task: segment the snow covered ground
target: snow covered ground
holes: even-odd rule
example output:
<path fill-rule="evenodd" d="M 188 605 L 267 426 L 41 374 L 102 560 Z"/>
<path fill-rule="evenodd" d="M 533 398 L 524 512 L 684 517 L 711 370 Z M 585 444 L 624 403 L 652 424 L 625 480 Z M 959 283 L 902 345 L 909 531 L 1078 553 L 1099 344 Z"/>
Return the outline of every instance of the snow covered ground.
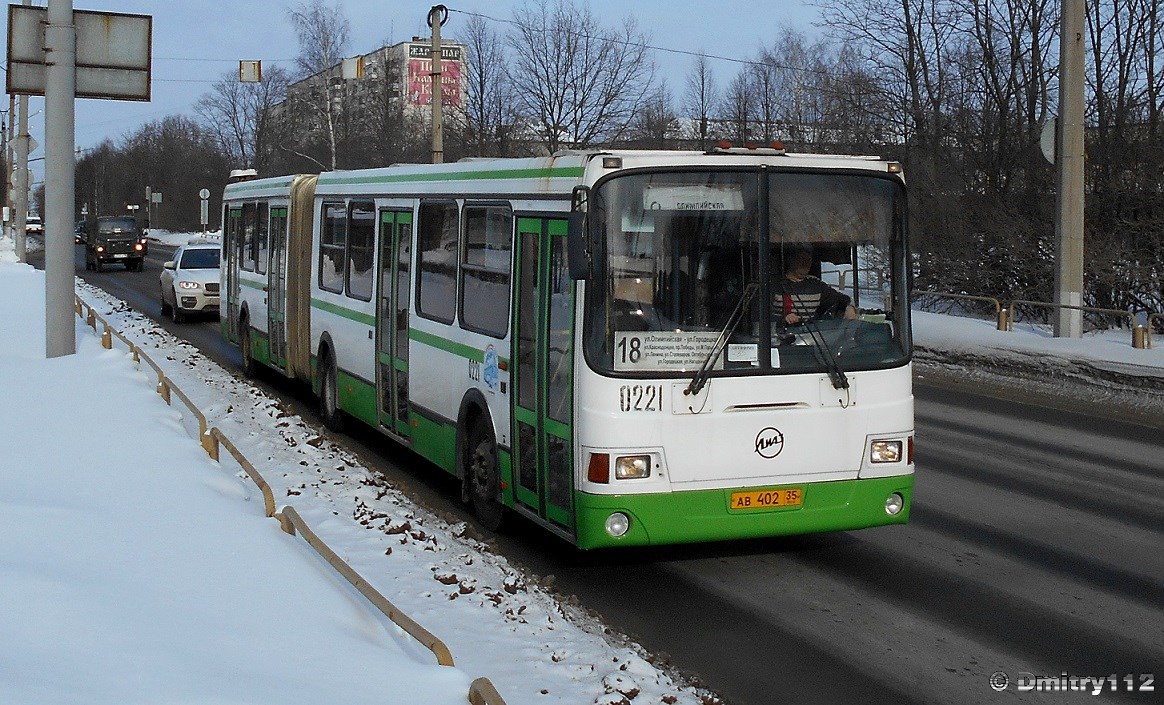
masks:
<path fill-rule="evenodd" d="M 0 416 L 7 458 L 0 472 L 0 657 L 5 703 L 44 703 L 463 703 L 472 678 L 488 676 L 510 705 L 649 703 L 700 705 L 717 702 L 714 695 L 678 682 L 634 644 L 615 637 L 584 611 L 535 584 L 473 537 L 464 524 L 448 522 L 415 505 L 306 422 L 115 299 L 78 281 L 78 292 L 118 329 L 137 342 L 256 465 L 274 489 L 277 504 L 292 504 L 322 538 L 385 596 L 448 645 L 458 665 L 440 668 L 432 655 L 372 608 L 299 538 L 286 535 L 264 514 L 260 493 L 232 461 L 210 462 L 192 436 L 197 425 L 157 397 L 149 368 L 139 372 L 124 349 L 104 350 L 92 331 L 77 320 L 78 353 L 65 358 L 43 359 L 43 273 L 12 262 L 11 244 L 0 241 Z M 990 323 L 917 312 L 914 338 L 930 363 L 1006 359 L 1042 367 L 1068 364 L 1151 380 L 1164 379 L 1164 341 L 1154 350 L 1133 350 L 1127 333 L 1064 342 L 1038 329 L 997 332 Z M 161 241 L 179 244 L 190 236 L 167 234 Z"/>
<path fill-rule="evenodd" d="M 615 704 L 637 693 L 636 702 L 693 705 L 718 702 L 712 694 L 676 682 L 635 645 L 606 634 L 603 624 L 534 583 L 471 536 L 463 523 L 450 523 L 415 505 L 304 421 L 113 298 L 78 281 L 78 292 L 118 329 L 136 341 L 255 464 L 271 485 L 279 505 L 291 504 L 320 537 L 400 609 L 446 643 L 457 667 L 437 667 L 433 655 L 384 618 L 301 541 L 264 516 L 261 494 L 232 461 L 211 462 L 194 439 L 197 424 L 157 397 L 151 370 L 138 371 L 124 348 L 105 351 L 96 335 L 78 319 L 76 356 L 44 360 L 43 273 L 11 261 L 0 253 L 0 377 L 0 424 L 8 449 L 0 475 L 0 654 L 5 703 L 52 703 L 464 703 L 471 679 L 487 676 L 509 704 Z"/>

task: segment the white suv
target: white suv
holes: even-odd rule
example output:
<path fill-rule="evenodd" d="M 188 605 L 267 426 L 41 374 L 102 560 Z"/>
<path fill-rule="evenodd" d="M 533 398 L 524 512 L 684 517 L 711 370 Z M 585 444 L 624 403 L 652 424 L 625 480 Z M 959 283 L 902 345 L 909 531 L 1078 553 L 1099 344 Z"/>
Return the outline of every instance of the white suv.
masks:
<path fill-rule="evenodd" d="M 161 315 L 171 315 L 175 323 L 184 322 L 188 315 L 199 313 L 218 313 L 219 301 L 221 245 L 215 242 L 193 241 L 178 248 L 172 261 L 165 262 L 160 277 Z"/>

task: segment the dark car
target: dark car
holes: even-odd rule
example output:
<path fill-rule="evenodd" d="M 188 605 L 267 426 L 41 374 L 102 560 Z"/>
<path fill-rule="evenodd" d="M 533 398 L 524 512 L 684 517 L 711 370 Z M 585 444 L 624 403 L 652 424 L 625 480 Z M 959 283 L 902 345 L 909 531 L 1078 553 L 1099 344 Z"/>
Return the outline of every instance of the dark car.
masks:
<path fill-rule="evenodd" d="M 96 219 L 88 224 L 86 242 L 86 269 L 102 271 L 104 265 L 111 263 L 123 263 L 128 271 L 141 271 L 146 250 L 144 242 L 145 236 L 133 217 L 125 216 L 103 216 Z"/>

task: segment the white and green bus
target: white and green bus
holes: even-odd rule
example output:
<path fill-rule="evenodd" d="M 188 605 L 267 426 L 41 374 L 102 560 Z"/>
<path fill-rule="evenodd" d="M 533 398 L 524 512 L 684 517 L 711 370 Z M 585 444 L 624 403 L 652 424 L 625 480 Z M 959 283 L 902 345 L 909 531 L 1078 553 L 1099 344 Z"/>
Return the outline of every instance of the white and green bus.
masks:
<path fill-rule="evenodd" d="M 913 483 L 913 411 L 905 187 L 900 164 L 880 159 L 721 147 L 709 152 L 641 151 L 568 152 L 546 158 L 479 160 L 260 179 L 230 184 L 224 194 L 223 333 L 241 346 L 246 373 L 259 363 L 312 385 L 329 428 L 357 419 L 455 475 L 483 525 L 494 530 L 513 512 L 582 548 L 709 541 L 854 529 L 908 521 Z M 784 273 L 795 250 L 809 264 L 791 298 Z"/>

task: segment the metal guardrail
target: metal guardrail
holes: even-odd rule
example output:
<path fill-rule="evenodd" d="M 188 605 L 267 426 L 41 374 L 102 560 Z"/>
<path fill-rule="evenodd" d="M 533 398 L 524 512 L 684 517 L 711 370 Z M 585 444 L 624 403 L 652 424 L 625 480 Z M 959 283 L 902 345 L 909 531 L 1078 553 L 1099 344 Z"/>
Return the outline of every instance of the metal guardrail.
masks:
<path fill-rule="evenodd" d="M 213 460 L 218 461 L 220 453 L 219 446 L 225 447 L 235 460 L 261 491 L 264 501 L 265 514 L 268 518 L 275 517 L 276 507 L 272 491 L 269 485 L 255 467 L 225 434 L 219 428 L 213 427 L 207 434 L 211 441 L 211 446 L 208 450 L 208 454 Z"/>
<path fill-rule="evenodd" d="M 911 290 L 910 296 L 929 296 L 950 299 L 957 301 L 965 300 L 993 304 L 995 316 L 997 323 L 997 329 L 1005 331 L 1011 330 L 1011 321 L 1008 309 L 1003 306 L 1000 299 L 992 297 L 920 290 Z"/>
<path fill-rule="evenodd" d="M 1132 311 L 1094 307 L 1042 302 L 1018 299 L 1009 301 L 1009 305 L 1003 305 L 1002 300 L 994 297 L 980 296 L 918 290 L 913 290 L 909 293 L 914 297 L 925 296 L 985 302 L 994 304 L 997 321 L 997 329 L 1003 331 L 1013 331 L 1014 312 L 1018 306 L 1029 306 L 1038 308 L 1078 310 L 1084 312 L 1100 314 L 1125 319 L 1132 331 L 1132 347 L 1138 349 L 1151 348 L 1151 332 L 1156 320 L 1164 321 L 1164 313 L 1152 313 L 1147 316 L 1147 326 L 1136 325 L 1137 313 Z"/>
<path fill-rule="evenodd" d="M 488 678 L 476 678 L 470 685 L 469 694 L 468 698 L 471 705 L 505 705 L 505 701 Z"/>
<path fill-rule="evenodd" d="M 446 666 L 455 666 L 451 653 L 445 644 L 414 620 L 402 612 L 345 562 L 313 532 L 292 506 L 287 505 L 276 516 L 284 530 L 293 535 L 297 532 L 338 572 L 388 618 L 435 654 L 439 665 Z"/>
<path fill-rule="evenodd" d="M 1055 310 L 1061 309 L 1074 310 L 1089 313 L 1095 313 L 1116 318 L 1127 319 L 1129 327 L 1132 331 L 1132 347 L 1138 349 L 1150 347 L 1150 343 L 1143 327 L 1136 325 L 1137 314 L 1131 311 L 1076 305 L 1051 303 L 1023 300 L 1015 300 L 1011 302 L 1013 308 L 1020 305 Z"/>
<path fill-rule="evenodd" d="M 1060 304 L 1042 302 L 1025 300 L 1011 300 L 1012 308 L 1019 305 L 1055 310 L 1060 309 L 1076 310 L 1084 312 L 1095 313 L 1111 316 L 1115 318 L 1123 318 L 1128 319 L 1130 326 L 1134 327 L 1135 321 L 1135 313 L 1124 310 L 1102 308 L 1078 305 Z"/>
<path fill-rule="evenodd" d="M 1152 335 L 1157 321 L 1161 321 L 1161 326 L 1164 327 L 1164 313 L 1152 313 L 1147 317 L 1144 335 L 1145 343 L 1145 348 L 1152 348 Z"/>
<path fill-rule="evenodd" d="M 385 616 L 435 654 L 439 665 L 454 666 L 452 654 L 446 645 L 409 616 L 403 613 L 344 561 L 317 536 L 290 505 L 284 506 L 281 512 L 276 512 L 273 491 L 261 474 L 219 427 L 208 428 L 207 418 L 183 390 L 167 377 L 159 365 L 138 346 L 113 328 L 87 303 L 75 295 L 75 311 L 96 332 L 98 323 L 102 324 L 101 340 L 103 348 L 112 349 L 112 340 L 116 338 L 126 345 L 135 363 L 145 362 L 157 375 L 157 393 L 171 406 L 173 396 L 177 396 L 198 421 L 200 443 L 211 459 L 219 462 L 221 446 L 225 448 L 262 492 L 266 516 L 277 519 L 282 529 L 291 534 L 298 534 Z M 482 677 L 472 681 L 466 698 L 473 705 L 505 705 L 505 701 L 489 679 Z"/>

